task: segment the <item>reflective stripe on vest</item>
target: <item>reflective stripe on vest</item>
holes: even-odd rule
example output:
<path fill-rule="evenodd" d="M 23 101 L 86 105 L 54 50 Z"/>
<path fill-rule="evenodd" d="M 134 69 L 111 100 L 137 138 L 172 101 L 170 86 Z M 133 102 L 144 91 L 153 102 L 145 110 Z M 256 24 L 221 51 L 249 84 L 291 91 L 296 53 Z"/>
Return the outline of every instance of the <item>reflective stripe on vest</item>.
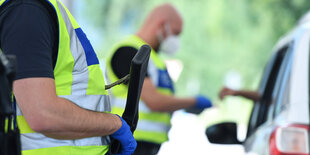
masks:
<path fill-rule="evenodd" d="M 62 3 L 57 0 L 46 0 L 54 9 L 58 19 L 59 33 L 59 43 L 57 61 L 54 70 L 54 74 L 56 89 L 56 94 L 60 97 L 67 99 L 71 101 L 80 107 L 94 111 L 109 112 L 111 111 L 110 103 L 107 91 L 105 89 L 105 83 L 103 74 L 100 68 L 98 59 L 89 41 L 69 11 L 64 7 Z M 17 122 L 20 129 L 23 154 L 104 154 L 108 151 L 109 137 L 94 137 L 72 140 L 60 140 L 47 137 L 42 134 L 34 132 L 29 126 L 18 106 L 16 108 Z M 1 0 L 0 5 L 5 3 L 7 1 Z"/>
<path fill-rule="evenodd" d="M 10 1 L 11 0 L 0 0 L 0 6 Z"/>
<path fill-rule="evenodd" d="M 160 144 L 168 140 L 168 136 L 167 134 L 170 128 L 170 121 L 171 117 L 170 113 L 160 112 L 153 112 L 147 107 L 143 101 L 140 101 L 139 108 L 139 119 L 138 123 L 137 128 L 134 134 L 136 140 L 146 141 Z M 158 92 L 169 95 L 173 94 L 173 89 L 171 80 L 167 72 L 165 63 L 157 56 L 156 52 L 152 48 L 150 59 L 148 66 L 148 74 L 149 74 L 153 84 L 157 87 Z M 131 36 L 126 39 L 115 46 L 110 53 L 111 55 L 107 61 L 107 79 L 113 82 L 119 79 L 112 70 L 111 63 L 112 57 L 118 48 L 128 46 L 138 49 L 146 43 L 137 36 Z M 113 113 L 122 114 L 124 110 L 126 102 L 127 90 L 127 86 L 123 84 L 116 86 L 111 90 L 112 97 L 111 100 Z M 169 82 L 165 82 L 159 79 L 165 79 Z"/>

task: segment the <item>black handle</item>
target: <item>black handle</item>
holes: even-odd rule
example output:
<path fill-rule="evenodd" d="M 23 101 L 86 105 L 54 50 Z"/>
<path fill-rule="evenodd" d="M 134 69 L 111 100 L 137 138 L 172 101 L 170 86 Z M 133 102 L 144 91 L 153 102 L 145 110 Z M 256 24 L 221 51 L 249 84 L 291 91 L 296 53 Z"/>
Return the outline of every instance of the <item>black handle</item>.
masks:
<path fill-rule="evenodd" d="M 113 155 L 119 153 L 121 149 L 121 143 L 117 140 L 112 138 L 111 141 L 110 150 L 110 154 Z"/>
<path fill-rule="evenodd" d="M 12 105 L 12 85 L 15 75 L 16 60 L 15 56 L 5 56 L 0 49 L 0 104 L 0 154 L 3 155 L 20 155 L 21 151 L 20 136 L 19 130 L 15 125 L 13 129 L 12 127 L 12 123 L 14 117 L 16 120 L 15 113 L 15 109 Z M 7 122 L 8 124 L 5 123 Z"/>
<path fill-rule="evenodd" d="M 0 51 L 0 96 L 0 116 L 9 116 L 14 114 L 15 110 L 12 105 L 11 100 L 12 90 L 12 86 L 13 80 L 15 76 L 15 72 L 16 60 L 15 56 L 6 56 Z"/>
<path fill-rule="evenodd" d="M 127 97 L 126 106 L 123 114 L 122 117 L 127 123 L 130 127 L 132 134 L 135 130 L 137 125 L 138 119 L 138 109 L 139 103 L 142 87 L 146 73 L 151 50 L 150 46 L 146 45 L 142 45 L 134 57 L 131 62 L 130 75 Z M 120 142 L 112 138 L 111 142 L 109 154 L 117 154 L 121 150 L 121 146 Z"/>

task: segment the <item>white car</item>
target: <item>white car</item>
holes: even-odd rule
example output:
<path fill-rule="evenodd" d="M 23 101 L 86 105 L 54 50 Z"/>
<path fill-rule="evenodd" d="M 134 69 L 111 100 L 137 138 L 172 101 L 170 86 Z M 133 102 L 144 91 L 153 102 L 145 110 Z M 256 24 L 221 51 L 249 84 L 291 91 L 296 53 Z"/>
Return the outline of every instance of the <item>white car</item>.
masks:
<path fill-rule="evenodd" d="M 236 123 L 230 122 L 222 123 L 214 125 L 208 128 L 206 133 L 210 142 L 220 144 L 243 144 L 246 154 L 269 155 L 310 155 L 310 117 L 309 113 L 310 109 L 310 102 L 309 98 L 310 90 L 310 78 L 309 74 L 310 70 L 310 57 L 309 53 L 310 49 L 310 12 L 303 17 L 295 28 L 278 42 L 274 49 L 274 54 L 266 66 L 260 85 L 259 92 L 262 98 L 254 105 L 249 122 L 246 139 L 241 143 L 237 138 L 237 127 Z"/>

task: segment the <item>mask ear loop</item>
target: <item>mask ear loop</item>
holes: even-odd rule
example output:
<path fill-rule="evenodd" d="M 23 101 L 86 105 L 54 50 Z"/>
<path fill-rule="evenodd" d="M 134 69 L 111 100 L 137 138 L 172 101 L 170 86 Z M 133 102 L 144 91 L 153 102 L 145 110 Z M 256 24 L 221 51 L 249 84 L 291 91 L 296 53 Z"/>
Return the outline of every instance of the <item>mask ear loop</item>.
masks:
<path fill-rule="evenodd" d="M 158 30 L 160 31 L 157 31 L 157 36 L 158 40 L 160 43 L 164 40 L 164 36 L 162 32 L 163 31 Z"/>
<path fill-rule="evenodd" d="M 172 35 L 172 32 L 171 27 L 169 23 L 165 23 L 164 26 L 164 31 L 166 32 L 166 36 L 168 36 Z M 157 36 L 158 40 L 160 43 L 165 39 L 164 34 L 164 32 L 160 30 L 158 31 L 157 32 Z"/>
<path fill-rule="evenodd" d="M 166 23 L 164 26 L 165 32 L 166 30 L 166 35 L 168 36 L 172 35 L 172 32 L 171 27 L 169 23 Z"/>

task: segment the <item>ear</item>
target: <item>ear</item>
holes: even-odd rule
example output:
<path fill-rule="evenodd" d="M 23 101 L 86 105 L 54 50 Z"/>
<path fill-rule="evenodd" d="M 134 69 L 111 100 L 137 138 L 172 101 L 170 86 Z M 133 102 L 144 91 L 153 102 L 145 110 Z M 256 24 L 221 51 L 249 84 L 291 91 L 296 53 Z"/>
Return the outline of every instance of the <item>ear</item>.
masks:
<path fill-rule="evenodd" d="M 158 19 L 158 25 L 157 23 L 158 29 L 164 29 L 164 24 L 165 26 L 166 21 L 164 17 Z"/>
<path fill-rule="evenodd" d="M 170 34 L 167 34 L 167 24 L 168 22 L 164 17 L 162 18 L 161 19 L 158 23 L 158 31 L 161 31 L 163 36 L 163 38 L 165 38 Z"/>

